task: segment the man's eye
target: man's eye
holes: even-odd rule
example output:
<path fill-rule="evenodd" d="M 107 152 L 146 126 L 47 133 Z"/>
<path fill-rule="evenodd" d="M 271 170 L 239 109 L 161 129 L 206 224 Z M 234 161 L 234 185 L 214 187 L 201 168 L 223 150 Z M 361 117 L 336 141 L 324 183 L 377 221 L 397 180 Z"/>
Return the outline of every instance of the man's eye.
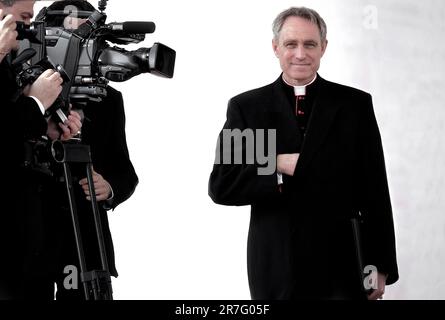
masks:
<path fill-rule="evenodd" d="M 296 44 L 292 43 L 287 44 L 286 45 L 285 44 L 286 48 L 292 49 L 296 48 Z"/>
<path fill-rule="evenodd" d="M 316 44 L 314 43 L 306 43 L 305 46 L 307 48 L 315 48 L 316 46 Z"/>

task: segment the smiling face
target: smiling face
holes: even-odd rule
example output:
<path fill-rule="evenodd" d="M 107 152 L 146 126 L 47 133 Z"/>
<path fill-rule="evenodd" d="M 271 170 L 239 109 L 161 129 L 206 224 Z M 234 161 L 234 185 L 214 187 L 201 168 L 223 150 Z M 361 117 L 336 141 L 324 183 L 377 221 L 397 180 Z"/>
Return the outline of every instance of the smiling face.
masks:
<path fill-rule="evenodd" d="M 313 80 L 320 66 L 320 61 L 326 49 L 327 44 L 327 40 L 322 41 L 319 30 L 316 24 L 310 21 L 300 17 L 292 16 L 286 19 L 279 34 L 278 39 L 273 39 L 272 43 L 275 54 L 279 60 L 284 79 L 291 85 L 298 86 L 307 84 Z"/>

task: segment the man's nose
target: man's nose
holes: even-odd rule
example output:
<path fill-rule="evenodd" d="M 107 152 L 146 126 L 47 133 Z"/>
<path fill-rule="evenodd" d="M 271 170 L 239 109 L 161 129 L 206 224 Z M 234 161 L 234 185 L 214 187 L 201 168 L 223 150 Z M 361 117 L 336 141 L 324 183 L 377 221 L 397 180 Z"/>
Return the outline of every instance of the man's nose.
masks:
<path fill-rule="evenodd" d="M 303 60 L 305 58 L 306 54 L 305 48 L 302 46 L 297 46 L 295 49 L 294 55 L 296 56 L 294 57 L 300 60 Z"/>

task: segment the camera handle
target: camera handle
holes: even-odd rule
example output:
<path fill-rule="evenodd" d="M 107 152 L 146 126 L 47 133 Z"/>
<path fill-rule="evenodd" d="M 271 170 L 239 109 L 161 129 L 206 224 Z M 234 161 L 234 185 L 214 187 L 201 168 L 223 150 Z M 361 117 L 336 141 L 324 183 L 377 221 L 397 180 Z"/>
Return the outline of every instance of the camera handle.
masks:
<path fill-rule="evenodd" d="M 107 6 L 107 1 L 109 0 L 99 0 L 98 5 L 98 7 L 101 12 L 105 11 Z"/>
<path fill-rule="evenodd" d="M 57 140 L 52 143 L 51 150 L 54 159 L 63 165 L 66 187 L 67 187 L 68 197 L 76 244 L 80 267 L 80 278 L 83 285 L 86 300 L 113 300 L 112 294 L 111 277 L 109 272 L 101 221 L 99 213 L 93 180 L 92 165 L 90 146 L 71 142 L 64 142 Z M 70 166 L 73 163 L 85 164 L 86 171 L 89 190 L 91 197 L 92 210 L 93 214 L 102 267 L 102 270 L 87 270 L 80 229 L 75 198 L 74 194 L 73 183 Z"/>

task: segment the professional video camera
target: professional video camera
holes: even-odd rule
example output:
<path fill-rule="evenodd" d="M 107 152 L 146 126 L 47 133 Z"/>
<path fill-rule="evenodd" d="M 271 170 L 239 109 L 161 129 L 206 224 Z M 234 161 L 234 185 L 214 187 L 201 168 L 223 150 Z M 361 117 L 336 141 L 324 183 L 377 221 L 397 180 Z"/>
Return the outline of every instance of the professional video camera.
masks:
<path fill-rule="evenodd" d="M 99 11 L 76 11 L 75 15 L 79 18 L 87 18 L 87 21 L 75 30 L 67 30 L 62 27 L 49 27 L 45 25 L 45 20 L 50 16 L 66 17 L 75 13 L 69 10 L 59 11 L 53 11 L 43 8 L 32 25 L 17 24 L 18 39 L 25 39 L 21 45 L 21 51 L 26 48 L 33 48 L 36 53 L 31 59 L 31 65 L 39 65 L 41 60 L 49 60 L 53 66 L 62 66 L 71 81 L 65 85 L 62 94 L 72 102 L 79 103 L 90 101 L 99 101 L 107 95 L 106 87 L 109 81 L 122 82 L 142 73 L 150 73 L 162 77 L 173 78 L 176 52 L 172 49 L 160 43 L 154 43 L 151 48 L 140 48 L 134 51 L 128 51 L 117 46 L 111 47 L 108 42 L 123 45 L 142 42 L 146 34 L 155 32 L 155 24 L 151 22 L 141 22 L 105 23 L 107 16 L 105 12 L 108 0 L 99 0 Z M 29 76 L 29 66 L 21 69 L 21 74 Z M 40 74 L 45 70 L 39 69 Z"/>

